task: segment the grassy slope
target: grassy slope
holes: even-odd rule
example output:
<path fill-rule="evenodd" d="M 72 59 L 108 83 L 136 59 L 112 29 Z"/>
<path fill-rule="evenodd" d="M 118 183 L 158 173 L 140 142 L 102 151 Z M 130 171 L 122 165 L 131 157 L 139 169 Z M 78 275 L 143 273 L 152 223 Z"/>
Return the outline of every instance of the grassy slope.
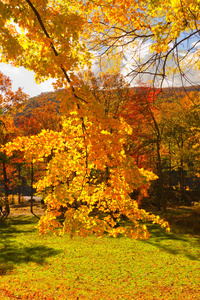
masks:
<path fill-rule="evenodd" d="M 122 237 L 116 239 L 107 237 L 99 239 L 92 236 L 85 238 L 76 237 L 71 239 L 67 236 L 60 237 L 52 235 L 39 236 L 35 227 L 37 220 L 29 216 L 20 216 L 7 221 L 6 226 L 1 223 L 0 232 L 0 299 L 29 299 L 33 300 L 44 299 L 129 299 L 200 299 L 200 242 L 198 238 L 182 235 L 167 234 L 152 225 L 150 229 L 152 236 L 148 241 L 137 241 Z"/>

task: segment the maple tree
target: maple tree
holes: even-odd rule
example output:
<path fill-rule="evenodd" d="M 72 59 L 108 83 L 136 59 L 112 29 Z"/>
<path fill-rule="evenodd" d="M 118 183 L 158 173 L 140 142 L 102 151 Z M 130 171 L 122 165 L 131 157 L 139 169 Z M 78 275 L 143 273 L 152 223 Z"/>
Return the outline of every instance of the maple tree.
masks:
<path fill-rule="evenodd" d="M 148 232 L 145 224 L 141 222 L 151 221 L 168 228 L 168 224 L 157 217 L 139 209 L 136 201 L 130 198 L 131 191 L 139 186 L 147 184 L 149 180 L 155 178 L 154 174 L 137 167 L 132 157 L 125 154 L 124 145 L 131 129 L 122 118 L 117 119 L 105 113 L 105 107 L 95 99 L 94 94 L 90 90 L 86 91 L 82 83 L 76 87 L 77 77 L 70 73 L 86 65 L 91 65 L 91 52 L 86 48 L 84 27 L 89 27 L 85 13 L 88 9 L 88 16 L 91 17 L 89 9 L 83 2 L 73 1 L 42 1 L 30 0 L 1 1 L 2 21 L 1 25 L 2 39 L 9 41 L 1 45 L 1 62 L 11 62 L 16 66 L 22 66 L 35 71 L 37 82 L 51 77 L 56 79 L 55 87 L 64 87 L 68 90 L 63 92 L 62 97 L 66 104 L 68 113 L 62 115 L 62 128 L 58 131 L 44 129 L 35 136 L 19 137 L 6 145 L 6 153 L 11 156 L 14 151 L 22 151 L 26 160 L 32 163 L 43 161 L 47 163 L 47 170 L 45 175 L 36 185 L 38 190 L 45 190 L 47 195 L 45 200 L 48 206 L 46 215 L 41 218 L 39 223 L 41 232 L 46 232 L 56 227 L 61 227 L 61 231 L 66 231 L 72 234 L 87 235 L 93 231 L 97 236 L 106 232 L 115 237 L 120 233 L 135 238 L 148 238 Z M 118 226 L 122 216 L 133 222 L 131 226 Z M 65 219 L 62 225 L 57 218 L 63 213 L 59 209 L 65 208 Z M 97 208 L 99 214 L 94 214 Z"/>
<path fill-rule="evenodd" d="M 8 191 L 9 187 L 8 172 L 11 167 L 10 173 L 14 170 L 9 164 L 9 159 L 6 154 L 5 149 L 1 146 L 3 146 L 8 142 L 19 134 L 19 132 L 16 127 L 13 120 L 13 115 L 16 110 L 19 110 L 19 108 L 23 103 L 23 102 L 27 100 L 28 96 L 27 94 L 23 93 L 22 89 L 20 88 L 15 92 L 12 91 L 12 84 L 10 78 L 6 76 L 0 72 L 0 88 L 1 92 L 0 97 L 0 107 L 1 111 L 0 122 L 0 141 L 1 145 L 0 156 L 0 160 L 2 168 L 2 173 L 5 197 L 5 201 L 4 199 L 6 211 L 5 218 L 8 216 L 10 211 L 8 199 Z"/>
<path fill-rule="evenodd" d="M 85 27 L 85 42 L 92 51 L 101 54 L 101 60 L 107 61 L 107 66 L 111 60 L 120 64 L 130 64 L 129 73 L 132 79 L 140 74 L 149 76 L 156 83 L 163 84 L 164 80 L 170 78 L 171 75 L 178 72 L 181 76 L 182 83 L 188 82 L 191 83 L 187 72 L 190 68 L 199 69 L 199 0 L 181 1 L 162 1 L 136 0 L 132 1 L 128 0 L 117 0 L 93 1 L 87 0 L 83 2 L 80 0 L 81 9 L 88 22 Z"/>
<path fill-rule="evenodd" d="M 38 134 L 42 129 L 51 130 L 61 130 L 61 107 L 60 109 L 61 102 L 59 99 L 62 91 L 55 93 L 55 95 L 50 95 L 53 93 L 48 93 L 48 97 L 46 93 L 42 94 L 35 99 L 30 99 L 24 106 L 22 112 L 15 117 L 15 121 L 18 127 L 24 136 L 29 136 Z M 34 215 L 33 208 L 34 184 L 40 178 L 44 175 L 46 168 L 46 162 L 38 162 L 38 163 L 24 159 L 24 178 L 29 186 L 31 190 L 30 205 L 30 210 Z M 18 156 L 20 155 L 18 151 Z M 50 98 L 53 97 L 53 100 Z"/>
<path fill-rule="evenodd" d="M 130 73 L 134 76 L 141 74 L 151 74 L 157 77 L 163 82 L 167 75 L 174 69 L 181 73 L 182 79 L 187 80 L 186 65 L 199 67 L 198 59 L 199 51 L 199 4 L 197 0 L 184 1 L 160 1 L 136 0 L 132 1 L 128 0 L 69 1 L 46 1 L 27 0 L 19 1 L 1 0 L 1 45 L 2 61 L 7 62 L 12 61 L 15 66 L 22 66 L 35 71 L 37 80 L 41 81 L 48 77 L 57 78 L 57 85 L 61 86 L 66 79 L 69 83 L 71 78 L 66 72 L 81 68 L 86 64 L 91 64 L 90 58 L 94 56 L 95 50 L 98 55 L 101 55 L 101 62 L 106 60 L 106 55 L 111 63 L 110 67 L 118 61 L 120 65 L 127 52 L 132 51 L 133 63 Z M 146 58 L 140 57 L 140 50 L 144 47 L 151 48 Z M 40 52 L 40 63 L 36 62 Z"/>
<path fill-rule="evenodd" d="M 165 122 L 165 126 L 163 134 L 165 147 L 168 148 L 168 161 L 170 158 L 170 169 L 177 170 L 178 174 L 182 201 L 190 205 L 191 199 L 188 200 L 186 196 L 186 191 L 187 185 L 186 180 L 188 176 L 192 179 L 196 174 L 194 173 L 198 172 L 198 168 L 195 164 L 196 159 L 198 156 L 194 149 L 195 149 L 198 142 L 198 139 L 195 133 L 199 123 L 199 112 L 198 108 L 199 98 L 199 94 L 194 92 L 187 95 L 183 94 L 182 97 L 178 97 L 170 99 L 160 104 L 161 112 L 161 120 Z"/>
<path fill-rule="evenodd" d="M 160 194 L 159 190 L 162 188 L 165 202 L 170 201 L 174 198 L 178 201 L 185 204 L 190 205 L 192 200 L 192 189 L 198 182 L 196 175 L 198 172 L 198 163 L 197 165 L 198 149 L 198 135 L 196 135 L 199 122 L 199 92 L 194 92 L 187 94 L 180 92 L 167 98 L 159 95 L 159 90 L 154 90 L 149 87 L 141 87 L 137 89 L 132 89 L 132 94 L 128 101 L 122 114 L 125 119 L 133 130 L 132 134 L 129 139 L 127 146 L 127 150 L 129 154 L 134 156 L 139 167 L 143 167 L 153 171 L 158 175 L 159 179 L 152 183 L 150 193 L 155 199 L 158 206 L 164 209 Z M 162 172 L 162 186 L 160 183 L 160 172 Z M 177 191 L 177 197 L 175 194 Z"/>
<path fill-rule="evenodd" d="M 126 103 L 129 97 L 130 89 L 130 85 L 125 79 L 123 75 L 119 73 L 115 73 L 105 72 L 94 75 L 94 73 L 89 70 L 87 71 L 79 72 L 77 75 L 77 87 L 80 86 L 84 87 L 85 91 L 89 89 L 96 101 L 101 104 L 104 109 L 105 115 L 109 115 L 115 118 L 118 118 L 120 114 L 123 110 Z"/>
<path fill-rule="evenodd" d="M 47 172 L 44 177 L 36 185 L 38 190 L 47 190 L 47 196 L 45 200 L 48 205 L 48 214 L 41 218 L 40 223 L 41 230 L 45 232 L 53 227 L 60 226 L 60 222 L 56 221 L 56 216 L 63 214 L 59 211 L 61 207 L 66 207 L 64 228 L 67 232 L 85 235 L 94 232 L 98 235 L 102 235 L 105 230 L 115 236 L 119 233 L 123 233 L 129 236 L 136 237 L 147 237 L 148 235 L 145 226 L 139 224 L 137 220 L 143 219 L 161 222 L 151 215 L 142 210 L 139 210 L 136 202 L 130 198 L 129 193 L 136 187 L 148 182 L 148 177 L 153 178 L 153 174 L 143 170 L 139 170 L 131 157 L 126 156 L 123 145 L 126 137 L 125 132 L 130 129 L 125 123 L 105 116 L 102 106 L 96 104 L 92 116 L 87 110 L 91 111 L 91 107 L 87 105 L 84 110 L 72 111 L 69 118 L 63 118 L 63 129 L 59 132 L 42 130 L 37 136 L 25 137 L 20 137 L 14 140 L 11 144 L 7 144 L 6 149 L 7 153 L 16 149 L 20 149 L 25 151 L 25 158 L 34 161 L 43 161 L 50 156 L 50 160 L 47 165 Z M 121 215 L 124 215 L 134 222 L 136 228 L 128 227 L 115 227 L 116 223 L 120 220 Z M 94 209 L 98 209 L 99 214 L 93 215 Z M 82 120 L 83 116 L 86 130 L 82 127 Z M 160 222 L 165 226 L 168 224 Z"/>
<path fill-rule="evenodd" d="M 166 205 L 167 203 L 164 191 L 164 183 L 162 162 L 161 151 L 162 147 L 163 131 L 163 127 L 165 126 L 165 122 L 160 123 L 161 116 L 159 111 L 159 107 L 156 103 L 157 98 L 160 90 L 156 90 L 149 87 L 141 86 L 138 92 L 133 92 L 126 104 L 124 111 L 122 114 L 123 116 L 131 126 L 133 130 L 133 133 L 129 142 L 128 146 L 128 150 L 136 159 L 138 166 L 151 168 L 158 176 L 159 189 L 158 206 L 159 209 L 163 208 L 163 211 L 166 211 Z M 153 168 L 148 162 L 152 158 L 156 158 L 154 164 Z M 141 155 L 142 160 L 138 160 Z"/>

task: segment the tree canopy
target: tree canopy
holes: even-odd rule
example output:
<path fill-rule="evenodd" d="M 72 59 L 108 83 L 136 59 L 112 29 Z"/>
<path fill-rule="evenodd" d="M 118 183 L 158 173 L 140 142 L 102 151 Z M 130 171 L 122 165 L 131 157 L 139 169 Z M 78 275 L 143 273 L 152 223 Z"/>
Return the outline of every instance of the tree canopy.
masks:
<path fill-rule="evenodd" d="M 139 74 L 150 74 L 161 79 L 161 84 L 167 75 L 176 71 L 181 72 L 182 78 L 188 80 L 184 69 L 193 67 L 199 69 L 199 0 L 183 1 L 149 1 L 145 0 L 141 1 L 119 0 L 78 1 L 46 0 L 41 1 L 31 0 L 2 0 L 0 4 L 1 23 L 0 27 L 1 33 L 1 61 L 6 62 L 12 61 L 15 66 L 22 66 L 36 72 L 36 80 L 40 81 L 49 77 L 56 78 L 58 86 L 62 85 L 63 81 L 70 81 L 70 72 L 91 64 L 91 58 L 95 55 L 100 56 L 102 62 L 112 58 L 111 65 L 117 62 L 121 66 L 131 57 L 129 72 L 133 77 Z M 146 55 L 142 54 L 146 48 Z"/>
<path fill-rule="evenodd" d="M 167 224 L 139 209 L 136 201 L 130 198 L 131 189 L 141 186 L 146 188 L 150 179 L 156 178 L 153 173 L 138 167 L 132 157 L 126 153 L 125 146 L 132 129 L 119 115 L 107 110 L 105 103 L 112 107 L 116 105 L 107 98 L 103 100 L 92 91 L 92 86 L 96 88 L 95 83 L 88 85 L 88 81 L 77 76 L 78 71 L 89 67 L 98 59 L 103 71 L 118 72 L 128 61 L 131 80 L 141 74 L 152 75 L 154 84 L 158 78 L 161 87 L 168 75 L 179 72 L 183 80 L 188 80 L 186 70 L 191 67 L 199 69 L 199 0 L 166 1 L 94 0 L 79 1 L 51 0 L 0 0 L 0 28 L 1 32 L 0 41 L 1 62 L 11 63 L 15 66 L 22 66 L 35 72 L 37 81 L 40 82 L 50 77 L 56 79 L 55 88 L 66 88 L 60 96 L 67 107 L 61 117 L 59 130 L 44 129 L 35 136 L 19 137 L 5 147 L 8 155 L 17 150 L 21 150 L 29 162 L 42 161 L 46 163 L 46 174 L 37 184 L 38 189 L 46 191 L 47 215 L 40 220 L 40 227 L 43 232 L 62 224 L 57 221 L 57 217 L 62 214 L 61 209 L 65 207 L 65 221 L 62 227 L 69 232 L 85 235 L 92 231 L 99 235 L 106 231 L 115 237 L 119 232 L 134 237 L 148 237 L 146 228 L 140 221 L 152 220 L 165 227 Z M 117 226 L 123 216 L 132 221 L 133 227 Z M 157 129 L 158 148 L 160 152 L 161 136 Z M 116 97 L 114 103 L 124 103 L 120 101 Z M 108 98 L 109 88 L 105 86 Z M 95 214 L 95 209 L 100 214 Z"/>
<path fill-rule="evenodd" d="M 189 81 L 186 70 L 191 70 L 191 68 L 199 69 L 199 0 L 181 1 L 151 1 L 147 0 L 141 1 L 119 0 L 91 1 L 87 0 L 82 4 L 83 10 L 88 21 L 85 31 L 89 46 L 92 51 L 96 51 L 102 55 L 107 56 L 113 56 L 124 61 L 124 63 L 132 64 L 129 68 L 129 74 L 132 78 L 141 74 L 152 75 L 154 80 L 157 79 L 162 86 L 165 78 L 175 72 L 180 73 L 182 82 Z M 93 33 L 90 39 L 91 33 Z"/>

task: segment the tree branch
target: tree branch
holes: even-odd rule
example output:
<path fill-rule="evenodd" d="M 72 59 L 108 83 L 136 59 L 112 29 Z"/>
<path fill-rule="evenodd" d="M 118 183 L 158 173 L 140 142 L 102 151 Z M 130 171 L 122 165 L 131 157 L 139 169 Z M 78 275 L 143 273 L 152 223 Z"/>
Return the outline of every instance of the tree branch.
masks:
<path fill-rule="evenodd" d="M 34 13 L 45 35 L 48 39 L 49 39 L 51 47 L 56 57 L 60 55 L 59 54 L 55 47 L 49 34 L 44 24 L 38 11 L 35 7 L 30 0 L 26 0 L 26 1 Z M 78 96 L 75 91 L 73 84 L 72 86 L 71 80 L 67 72 L 62 64 L 61 65 L 60 67 L 64 75 L 72 90 L 73 94 L 75 98 L 80 100 L 85 103 L 87 103 L 88 102 L 84 99 Z"/>

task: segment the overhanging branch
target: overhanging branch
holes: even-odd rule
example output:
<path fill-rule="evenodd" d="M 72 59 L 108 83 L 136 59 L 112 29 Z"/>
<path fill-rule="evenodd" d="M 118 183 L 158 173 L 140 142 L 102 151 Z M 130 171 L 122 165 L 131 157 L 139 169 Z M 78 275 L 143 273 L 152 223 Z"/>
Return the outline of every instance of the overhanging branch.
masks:
<path fill-rule="evenodd" d="M 49 34 L 40 15 L 38 11 L 35 7 L 30 0 L 26 0 L 27 3 L 34 13 L 45 35 L 49 40 L 50 42 L 51 48 L 53 51 L 56 57 L 60 55 L 59 54 L 54 45 L 50 35 Z M 78 96 L 75 91 L 74 87 L 71 82 L 71 80 L 68 74 L 63 65 L 62 66 L 62 63 L 60 67 L 66 79 L 72 90 L 74 97 L 85 103 L 87 103 L 88 102 L 84 99 Z"/>

